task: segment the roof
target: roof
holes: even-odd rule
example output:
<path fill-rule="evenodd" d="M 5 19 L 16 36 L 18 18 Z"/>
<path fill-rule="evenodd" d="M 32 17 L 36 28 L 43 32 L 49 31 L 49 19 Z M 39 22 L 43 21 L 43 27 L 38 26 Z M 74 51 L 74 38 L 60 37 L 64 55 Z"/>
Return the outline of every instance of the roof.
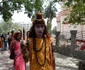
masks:
<path fill-rule="evenodd" d="M 70 14 L 72 10 L 71 6 L 70 8 L 67 9 L 60 12 L 59 13 L 56 18 L 57 20 L 57 22 L 59 22 L 61 18 L 61 16 L 66 16 L 70 15 Z"/>

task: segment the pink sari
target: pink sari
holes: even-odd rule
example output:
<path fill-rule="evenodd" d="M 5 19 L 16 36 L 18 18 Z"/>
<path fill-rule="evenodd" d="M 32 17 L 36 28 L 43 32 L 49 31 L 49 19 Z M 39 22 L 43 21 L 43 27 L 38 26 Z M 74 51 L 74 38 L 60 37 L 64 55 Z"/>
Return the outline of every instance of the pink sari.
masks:
<path fill-rule="evenodd" d="M 15 50 L 14 51 L 17 56 L 16 56 L 14 60 L 14 70 L 26 70 L 26 67 L 25 62 L 23 58 L 23 56 L 21 52 L 20 42 L 16 41 L 16 46 L 14 43 L 15 47 Z M 19 55 L 17 55 L 17 54 L 18 54 Z"/>

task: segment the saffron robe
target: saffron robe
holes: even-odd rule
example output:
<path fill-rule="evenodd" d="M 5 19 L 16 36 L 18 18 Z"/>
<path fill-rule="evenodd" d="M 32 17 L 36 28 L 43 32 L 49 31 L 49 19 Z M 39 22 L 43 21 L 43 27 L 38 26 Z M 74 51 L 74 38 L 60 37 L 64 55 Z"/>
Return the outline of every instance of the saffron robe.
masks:
<path fill-rule="evenodd" d="M 42 46 L 42 49 L 38 52 L 36 52 L 38 60 L 38 61 L 37 63 L 35 52 L 33 49 L 33 38 L 29 38 L 30 54 L 30 70 L 53 70 L 51 62 L 51 56 L 50 51 L 52 51 L 52 49 L 50 50 L 51 45 L 52 41 L 52 38 L 48 39 L 49 38 L 45 38 L 46 40 L 46 46 L 45 44 L 45 40 L 44 42 L 43 38 L 35 38 L 36 42 L 36 49 L 39 50 Z M 43 66 L 39 65 L 44 63 L 45 55 L 44 50 L 45 52 L 45 45 L 46 47 L 46 60 L 44 65 Z M 39 62 L 39 63 L 38 64 L 38 62 Z"/>

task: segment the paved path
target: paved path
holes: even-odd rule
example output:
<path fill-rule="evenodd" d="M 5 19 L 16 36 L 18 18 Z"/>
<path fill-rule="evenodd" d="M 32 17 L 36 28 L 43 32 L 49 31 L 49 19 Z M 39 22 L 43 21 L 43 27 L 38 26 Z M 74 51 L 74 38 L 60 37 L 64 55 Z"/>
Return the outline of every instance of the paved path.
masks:
<path fill-rule="evenodd" d="M 78 70 L 78 66 L 77 68 L 76 63 L 79 61 L 76 59 L 71 57 L 67 57 L 63 55 L 56 53 L 55 52 L 56 64 L 56 70 Z M 9 51 L 0 51 L 0 70 L 13 70 L 13 60 L 11 60 L 7 57 L 9 57 Z M 29 70 L 29 62 L 27 65 L 27 70 Z"/>
<path fill-rule="evenodd" d="M 65 56 L 57 53 L 55 53 L 56 61 L 56 70 L 78 70 L 78 66 L 75 64 L 77 64 L 79 60 L 74 58 Z"/>

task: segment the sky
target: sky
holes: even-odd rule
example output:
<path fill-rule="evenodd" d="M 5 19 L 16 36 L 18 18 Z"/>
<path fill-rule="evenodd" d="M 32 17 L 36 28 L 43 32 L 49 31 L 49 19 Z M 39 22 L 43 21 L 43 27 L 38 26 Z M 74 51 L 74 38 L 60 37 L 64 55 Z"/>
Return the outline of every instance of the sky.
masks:
<path fill-rule="evenodd" d="M 13 22 L 16 22 L 22 24 L 26 24 L 31 23 L 31 20 L 28 16 L 27 18 L 27 14 L 24 14 L 24 11 L 17 13 L 17 11 L 15 11 L 12 17 Z M 53 18 L 52 23 L 52 28 L 50 29 L 52 29 L 56 26 L 57 26 L 56 18 Z M 56 3 L 56 7 L 58 10 L 58 12 L 56 14 L 61 11 L 60 7 L 62 7 L 60 5 Z M 2 17 L 0 15 L 0 20 L 4 21 L 3 20 Z M 0 1 L 1 3 L 1 0 Z M 23 10 L 24 10 L 24 9 L 23 8 Z"/>
<path fill-rule="evenodd" d="M 28 14 L 24 14 L 24 11 L 17 13 L 17 11 L 15 11 L 13 17 L 12 15 L 13 22 L 19 22 L 20 24 L 20 22 L 24 24 L 31 23 L 31 19 L 26 15 Z"/>

